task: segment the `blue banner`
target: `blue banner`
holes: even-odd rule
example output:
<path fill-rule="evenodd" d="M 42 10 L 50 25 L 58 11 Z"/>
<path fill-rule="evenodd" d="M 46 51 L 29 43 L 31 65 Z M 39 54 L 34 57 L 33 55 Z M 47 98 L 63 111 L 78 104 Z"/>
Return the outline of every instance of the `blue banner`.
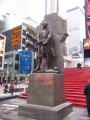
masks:
<path fill-rule="evenodd" d="M 25 51 L 21 51 L 20 56 L 20 73 L 30 73 L 31 72 L 32 60 L 32 51 L 30 50 L 23 50 Z"/>

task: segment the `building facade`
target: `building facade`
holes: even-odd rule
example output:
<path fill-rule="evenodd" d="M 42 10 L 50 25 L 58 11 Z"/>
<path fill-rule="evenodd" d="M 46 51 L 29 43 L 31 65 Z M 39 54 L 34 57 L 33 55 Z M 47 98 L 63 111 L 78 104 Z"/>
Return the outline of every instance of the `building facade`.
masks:
<path fill-rule="evenodd" d="M 35 37 L 36 33 L 35 28 L 24 23 L 23 24 L 12 29 L 4 32 L 3 34 L 6 36 L 6 41 L 5 52 L 4 67 L 3 71 L 4 75 L 4 78 L 5 76 L 8 80 L 8 81 L 16 79 L 24 78 L 25 79 L 26 74 L 29 75 L 27 74 L 31 74 L 29 73 L 20 73 L 20 56 L 21 52 L 26 50 L 27 51 L 32 51 L 32 63 L 31 67 L 30 72 L 34 69 L 35 65 L 34 67 L 35 55 L 38 47 L 37 42 Z"/>
<path fill-rule="evenodd" d="M 85 37 L 85 13 L 79 8 L 81 7 L 75 7 L 75 8 L 68 10 L 67 11 L 67 23 L 69 36 L 66 41 L 67 51 L 67 56 L 70 56 L 73 62 L 71 63 L 73 64 L 69 64 L 71 65 L 67 67 L 75 67 L 77 66 L 77 62 L 82 62 L 82 65 L 84 65 L 84 61 L 83 56 L 84 58 L 83 44 L 83 40 Z"/>

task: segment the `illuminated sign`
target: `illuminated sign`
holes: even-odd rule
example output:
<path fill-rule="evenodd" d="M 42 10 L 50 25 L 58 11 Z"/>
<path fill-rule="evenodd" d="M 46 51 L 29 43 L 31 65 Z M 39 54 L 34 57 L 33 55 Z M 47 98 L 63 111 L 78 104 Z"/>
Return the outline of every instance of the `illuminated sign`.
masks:
<path fill-rule="evenodd" d="M 28 50 L 30 51 L 26 50 L 23 50 L 25 51 L 21 51 L 20 56 L 20 73 L 30 73 L 31 72 L 32 62 L 32 51 Z"/>
<path fill-rule="evenodd" d="M 21 26 L 19 26 L 17 27 L 12 29 L 12 36 L 11 43 L 11 47 L 20 46 L 21 33 Z"/>
<path fill-rule="evenodd" d="M 36 34 L 31 28 L 27 27 L 27 32 L 28 30 L 27 36 L 26 47 L 27 47 L 32 50 L 36 51 L 38 47 L 38 46 L 36 38 Z"/>
<path fill-rule="evenodd" d="M 6 37 L 4 35 L 0 34 L 0 69 L 3 69 L 4 57 L 5 45 Z"/>
<path fill-rule="evenodd" d="M 90 39 L 84 39 L 84 49 L 90 49 Z"/>
<path fill-rule="evenodd" d="M 86 38 L 90 38 L 90 0 L 85 0 L 85 13 L 86 17 L 85 15 L 86 28 Z"/>
<path fill-rule="evenodd" d="M 88 2 L 87 6 L 87 10 L 90 10 L 90 2 Z"/>
<path fill-rule="evenodd" d="M 34 36 L 36 36 L 36 34 L 31 28 L 27 27 L 27 31 L 28 31 Z"/>

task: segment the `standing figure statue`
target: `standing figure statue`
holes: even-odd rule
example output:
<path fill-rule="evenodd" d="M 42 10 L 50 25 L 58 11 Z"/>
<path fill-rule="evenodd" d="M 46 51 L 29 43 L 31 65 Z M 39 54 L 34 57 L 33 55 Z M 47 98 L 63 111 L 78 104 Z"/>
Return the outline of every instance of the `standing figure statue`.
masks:
<path fill-rule="evenodd" d="M 40 70 L 41 62 L 42 62 L 42 58 L 46 58 L 46 70 L 50 69 L 49 68 L 49 64 L 50 56 L 55 56 L 54 50 L 52 44 L 52 40 L 51 42 L 52 38 L 51 40 L 52 34 L 51 29 L 48 29 L 47 25 L 48 27 L 48 23 L 47 22 L 43 22 L 43 27 L 39 33 L 38 40 L 37 38 L 38 46 L 38 64 L 36 69 L 34 70 Z"/>

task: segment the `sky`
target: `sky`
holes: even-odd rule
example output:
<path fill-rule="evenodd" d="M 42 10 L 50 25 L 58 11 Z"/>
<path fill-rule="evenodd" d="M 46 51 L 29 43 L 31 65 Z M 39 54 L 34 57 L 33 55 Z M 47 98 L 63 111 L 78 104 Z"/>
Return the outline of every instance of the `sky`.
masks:
<path fill-rule="evenodd" d="M 11 13 L 17 15 L 15 16 L 20 16 L 21 20 L 22 19 L 26 17 L 30 17 L 39 23 L 44 19 L 45 13 L 45 0 L 0 0 L 0 15 L 4 15 L 6 13 Z M 60 13 L 63 13 L 63 15 L 65 11 L 74 7 L 79 6 L 82 8 L 83 8 L 84 4 L 84 0 L 59 0 L 59 7 Z"/>

